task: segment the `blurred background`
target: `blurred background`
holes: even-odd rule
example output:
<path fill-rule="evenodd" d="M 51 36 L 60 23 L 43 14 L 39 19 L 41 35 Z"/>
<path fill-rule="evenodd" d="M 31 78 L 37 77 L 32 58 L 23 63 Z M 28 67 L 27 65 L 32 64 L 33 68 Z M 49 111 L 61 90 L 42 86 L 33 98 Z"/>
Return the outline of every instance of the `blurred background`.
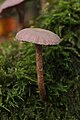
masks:
<path fill-rule="evenodd" d="M 48 1 L 44 0 L 16 0 L 18 1 L 14 0 L 12 3 L 10 0 L 0 0 L 0 43 L 2 43 L 6 40 L 12 39 L 13 35 L 18 31 L 23 28 L 29 27 L 33 27 L 35 23 L 36 20 L 35 19 L 39 16 L 42 9 L 44 9 L 44 6 L 46 6 L 47 2 L 52 2 L 52 0 L 46 0 Z M 58 0 L 54 0 L 54 2 L 56 1 Z"/>

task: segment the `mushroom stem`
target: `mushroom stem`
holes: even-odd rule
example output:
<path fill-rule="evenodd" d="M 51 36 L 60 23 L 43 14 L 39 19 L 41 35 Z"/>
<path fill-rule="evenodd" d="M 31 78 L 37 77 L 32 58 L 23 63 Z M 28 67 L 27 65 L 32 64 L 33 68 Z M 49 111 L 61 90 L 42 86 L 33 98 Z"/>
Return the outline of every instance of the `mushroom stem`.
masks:
<path fill-rule="evenodd" d="M 40 0 L 41 6 L 42 11 L 43 10 L 46 2 L 46 0 Z"/>
<path fill-rule="evenodd" d="M 40 97 L 41 95 L 42 100 L 45 100 L 46 96 L 46 93 L 44 83 L 43 69 L 42 56 L 42 45 L 35 44 L 36 46 L 36 59 L 37 73 L 38 82 L 38 86 L 40 93 Z"/>
<path fill-rule="evenodd" d="M 25 17 L 25 9 L 26 5 L 25 7 L 25 2 L 23 2 L 17 6 L 16 7 L 17 13 L 18 11 L 19 18 L 19 22 L 22 28 L 21 29 L 25 27 L 24 23 L 25 25 L 24 21 Z"/>

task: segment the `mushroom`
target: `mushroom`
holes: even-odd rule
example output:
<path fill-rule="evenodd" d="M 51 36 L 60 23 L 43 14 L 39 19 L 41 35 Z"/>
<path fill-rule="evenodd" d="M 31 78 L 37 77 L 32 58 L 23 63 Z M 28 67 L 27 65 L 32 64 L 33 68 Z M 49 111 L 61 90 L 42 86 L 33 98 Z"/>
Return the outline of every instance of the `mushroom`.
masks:
<path fill-rule="evenodd" d="M 14 1 L 9 0 L 5 0 L 1 6 L 0 11 L 1 13 L 2 11 L 3 10 L 7 8 L 15 6 L 23 2 L 25 0 L 12 0 Z"/>
<path fill-rule="evenodd" d="M 7 13 L 8 12 L 12 9 L 11 8 L 15 7 L 18 13 L 19 17 L 19 22 L 21 25 L 21 27 L 24 27 L 24 23 L 25 11 L 25 1 L 23 0 L 7 0 L 3 2 L 1 6 L 0 4 L 0 13 L 5 13 L 7 9 Z"/>
<path fill-rule="evenodd" d="M 42 45 L 55 45 L 59 44 L 60 40 L 60 38 L 54 33 L 48 30 L 37 28 L 27 28 L 25 29 L 24 29 L 18 32 L 16 36 L 16 39 L 20 41 L 25 41 L 35 43 L 36 49 L 36 60 L 37 74 L 38 82 L 38 86 L 40 93 L 40 95 L 43 101 L 44 100 L 46 99 L 46 92 L 44 82 L 43 70 L 42 55 Z"/>

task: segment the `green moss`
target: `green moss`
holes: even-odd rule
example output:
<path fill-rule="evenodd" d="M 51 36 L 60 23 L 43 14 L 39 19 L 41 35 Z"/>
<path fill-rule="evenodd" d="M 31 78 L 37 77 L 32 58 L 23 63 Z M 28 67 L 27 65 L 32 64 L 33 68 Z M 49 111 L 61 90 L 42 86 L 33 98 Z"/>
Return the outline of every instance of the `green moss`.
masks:
<path fill-rule="evenodd" d="M 67 1 L 60 0 L 55 7 L 55 10 L 54 8 L 49 6 L 49 10 L 47 7 L 47 11 L 43 12 L 37 21 L 38 21 L 35 26 L 43 28 L 48 29 L 58 34 L 61 38 L 62 42 L 57 46 L 43 46 L 43 54 L 44 76 L 47 95 L 47 100 L 45 103 L 40 100 L 38 88 L 37 84 L 35 54 L 35 47 L 33 44 L 27 43 L 23 43 L 22 47 L 20 48 L 18 43 L 14 41 L 10 43 L 5 44 L 4 46 L 0 46 L 1 51 L 0 52 L 0 83 L 2 86 L 2 104 L 0 114 L 1 114 L 0 118 L 4 120 L 5 118 L 9 120 L 79 120 L 80 118 L 80 43 L 79 45 L 80 37 L 80 28 L 79 24 L 80 24 L 79 0 Z"/>

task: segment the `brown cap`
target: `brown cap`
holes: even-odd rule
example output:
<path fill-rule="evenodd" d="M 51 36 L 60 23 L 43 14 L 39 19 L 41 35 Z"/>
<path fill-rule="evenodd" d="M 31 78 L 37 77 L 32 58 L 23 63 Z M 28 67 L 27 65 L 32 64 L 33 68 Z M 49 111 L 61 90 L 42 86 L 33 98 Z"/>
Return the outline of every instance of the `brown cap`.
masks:
<path fill-rule="evenodd" d="M 18 32 L 16 36 L 16 40 L 17 39 L 20 41 L 24 41 L 31 42 L 36 44 L 45 45 L 56 45 L 60 43 L 60 39 L 59 36 L 52 32 L 51 31 L 39 28 L 28 28 L 24 29 Z"/>
<path fill-rule="evenodd" d="M 19 4 L 25 0 L 6 0 L 6 2 L 5 0 L 1 6 L 0 4 L 0 14 L 4 9 L 15 6 Z"/>

